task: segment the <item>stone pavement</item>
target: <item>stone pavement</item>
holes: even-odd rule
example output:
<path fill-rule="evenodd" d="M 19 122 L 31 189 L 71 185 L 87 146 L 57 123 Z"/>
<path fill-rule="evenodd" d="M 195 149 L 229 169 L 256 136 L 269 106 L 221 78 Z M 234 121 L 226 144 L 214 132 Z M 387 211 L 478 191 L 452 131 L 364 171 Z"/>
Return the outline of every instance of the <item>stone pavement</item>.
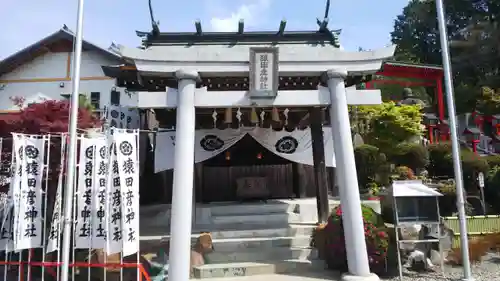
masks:
<path fill-rule="evenodd" d="M 304 272 L 304 274 L 276 274 L 262 275 L 258 275 L 239 277 L 233 277 L 215 278 L 211 278 L 207 280 L 214 281 L 260 281 L 264 280 L 275 281 L 310 281 L 333 280 L 335 281 L 340 280 L 340 275 L 337 273 L 329 271 L 322 271 L 320 272 Z"/>

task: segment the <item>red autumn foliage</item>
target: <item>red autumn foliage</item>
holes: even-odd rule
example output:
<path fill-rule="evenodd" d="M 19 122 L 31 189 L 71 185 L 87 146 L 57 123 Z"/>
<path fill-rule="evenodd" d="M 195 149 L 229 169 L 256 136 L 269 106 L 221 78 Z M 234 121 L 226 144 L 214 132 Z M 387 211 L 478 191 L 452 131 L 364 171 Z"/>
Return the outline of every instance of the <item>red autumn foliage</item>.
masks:
<path fill-rule="evenodd" d="M 10 137 L 12 132 L 31 134 L 61 133 L 68 131 L 70 105 L 69 101 L 57 101 L 51 100 L 40 103 L 32 104 L 22 110 L 18 113 L 12 113 L 0 115 L 0 137 Z M 85 129 L 99 126 L 99 120 L 94 117 L 91 112 L 84 108 L 80 108 L 78 116 L 78 128 Z"/>
<path fill-rule="evenodd" d="M 40 134 L 52 134 L 68 132 L 69 126 L 70 101 L 60 101 L 50 100 L 42 103 L 31 104 L 18 112 L 5 114 L 0 114 L 0 138 L 3 138 L 1 158 L 1 166 L 3 171 L 9 170 L 5 168 L 10 167 L 12 143 L 11 138 L 11 133 Z M 50 157 L 51 161 L 50 166 L 50 178 L 54 178 L 55 174 L 59 171 L 61 137 L 53 137 L 51 141 Z M 78 116 L 77 127 L 80 129 L 87 129 L 101 126 L 99 120 L 88 110 L 80 107 Z"/>

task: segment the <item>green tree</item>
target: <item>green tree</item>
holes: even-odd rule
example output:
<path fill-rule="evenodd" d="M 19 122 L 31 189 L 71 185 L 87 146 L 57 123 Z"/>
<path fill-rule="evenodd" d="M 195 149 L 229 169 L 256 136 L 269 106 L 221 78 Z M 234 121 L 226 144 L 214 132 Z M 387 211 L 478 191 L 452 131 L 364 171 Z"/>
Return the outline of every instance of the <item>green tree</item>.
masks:
<path fill-rule="evenodd" d="M 500 33 L 498 21 L 500 17 L 500 0 L 454 0 L 452 1 L 445 1 L 446 19 L 451 51 L 452 62 L 455 85 L 456 105 L 458 113 L 469 112 L 475 109 L 476 100 L 481 99 L 482 93 L 481 88 L 486 85 L 495 88 L 500 88 Z M 392 42 L 397 45 L 396 58 L 402 61 L 436 64 L 441 64 L 441 51 L 436 17 L 435 2 L 431 1 L 412 0 L 404 9 L 402 14 L 397 17 L 395 21 L 394 30 L 391 34 Z"/>
<path fill-rule="evenodd" d="M 79 99 L 79 107 L 88 110 L 89 112 L 93 112 L 95 109 L 95 108 L 92 104 L 90 100 L 86 95 L 82 94 L 80 94 Z"/>
<path fill-rule="evenodd" d="M 391 34 L 392 42 L 397 45 L 396 58 L 403 61 L 432 64 L 441 64 L 441 58 L 439 36 L 437 22 L 435 5 L 434 1 L 411 0 L 407 6 L 403 9 L 403 13 L 396 18 L 394 26 L 394 30 Z M 471 19 L 477 14 L 477 10 L 474 6 L 476 0 L 454 0 L 452 1 L 445 1 L 447 19 L 448 35 L 453 37 L 470 24 Z"/>
<path fill-rule="evenodd" d="M 491 88 L 487 87 L 482 87 L 480 91 L 479 97 L 476 102 L 476 109 L 482 113 L 486 115 L 492 115 L 499 114 L 500 112 L 500 93 Z"/>
<path fill-rule="evenodd" d="M 378 147 L 382 153 L 390 155 L 394 148 L 401 143 L 409 140 L 413 137 L 421 136 L 423 133 L 421 106 L 417 105 L 407 105 L 399 106 L 392 102 L 387 102 L 380 105 L 372 106 L 358 106 L 358 113 L 366 119 L 369 125 L 369 129 L 363 132 L 365 143 Z"/>

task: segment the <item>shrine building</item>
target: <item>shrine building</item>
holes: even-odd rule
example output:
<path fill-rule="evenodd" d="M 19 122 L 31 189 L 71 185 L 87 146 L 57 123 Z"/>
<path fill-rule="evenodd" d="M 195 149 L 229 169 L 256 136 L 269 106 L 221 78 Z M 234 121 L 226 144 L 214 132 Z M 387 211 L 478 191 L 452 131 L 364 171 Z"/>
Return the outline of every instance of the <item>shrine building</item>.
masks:
<path fill-rule="evenodd" d="M 379 89 L 359 90 L 354 86 L 370 80 L 370 76 L 380 70 L 383 62 L 394 55 L 395 46 L 368 51 L 349 52 L 338 49 L 338 31 L 330 31 L 324 22 L 319 22 L 319 31 L 285 31 L 286 22 L 282 21 L 277 32 L 245 32 L 243 21 L 235 33 L 203 32 L 200 22 L 196 22 L 196 32 L 164 33 L 155 24 L 152 32 L 137 32 L 143 38 L 144 48 L 119 46 L 119 52 L 126 64 L 103 67 L 106 75 L 115 78 L 118 87 L 124 87 L 138 96 L 138 108 L 154 112 L 161 129 L 157 132 L 155 144 L 155 172 L 173 170 L 170 233 L 170 258 L 169 280 L 184 281 L 189 279 L 191 236 L 193 216 L 194 202 L 237 201 L 238 196 L 263 199 L 274 197 L 291 197 L 308 191 L 296 184 L 301 174 L 293 164 L 285 168 L 281 165 L 296 163 L 314 167 L 312 172 L 314 191 L 317 201 L 317 221 L 326 221 L 329 210 L 328 195 L 338 192 L 344 214 L 345 237 L 349 268 L 345 280 L 378 280 L 376 276 L 370 273 L 366 248 L 349 115 L 347 105 L 373 105 L 382 103 Z M 262 177 L 252 178 L 252 173 L 265 174 L 274 169 L 288 169 L 279 176 L 268 176 L 267 187 L 252 193 L 251 188 L 262 185 Z M 253 168 L 263 161 L 271 161 L 263 168 Z M 334 177 L 338 183 L 338 191 L 334 187 Z M 226 171 L 235 172 L 228 179 Z"/>

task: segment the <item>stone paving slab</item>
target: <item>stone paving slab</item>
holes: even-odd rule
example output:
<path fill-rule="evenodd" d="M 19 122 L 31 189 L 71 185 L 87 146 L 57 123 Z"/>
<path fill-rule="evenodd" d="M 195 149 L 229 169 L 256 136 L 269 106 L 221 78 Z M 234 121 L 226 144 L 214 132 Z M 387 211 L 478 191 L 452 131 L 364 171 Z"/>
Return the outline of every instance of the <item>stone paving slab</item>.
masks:
<path fill-rule="evenodd" d="M 260 281 L 264 280 L 281 281 L 311 281 L 332 280 L 336 280 L 334 281 L 340 280 L 340 275 L 330 272 L 327 271 L 323 272 L 294 275 L 278 274 L 258 275 L 241 277 L 233 277 L 211 278 L 208 280 L 212 281 Z"/>

